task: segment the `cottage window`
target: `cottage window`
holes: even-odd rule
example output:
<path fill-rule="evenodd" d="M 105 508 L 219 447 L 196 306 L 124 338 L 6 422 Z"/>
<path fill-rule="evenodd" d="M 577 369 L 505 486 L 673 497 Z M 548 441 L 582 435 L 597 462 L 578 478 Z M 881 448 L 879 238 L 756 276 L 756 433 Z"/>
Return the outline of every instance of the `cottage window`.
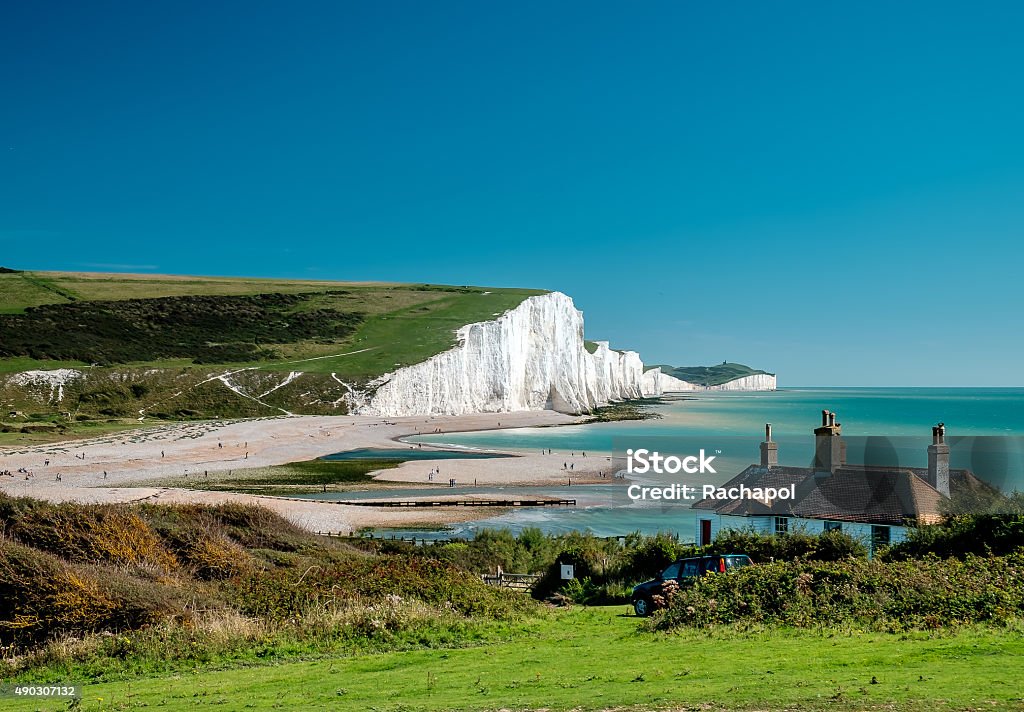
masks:
<path fill-rule="evenodd" d="M 843 527 L 841 522 L 826 521 L 824 524 L 824 531 L 827 532 L 833 532 L 831 531 L 841 532 Z"/>
<path fill-rule="evenodd" d="M 872 554 L 881 548 L 889 545 L 891 540 L 890 527 L 874 525 L 871 529 L 871 546 Z"/>
<path fill-rule="evenodd" d="M 789 530 L 789 522 L 787 517 L 774 517 L 774 534 L 786 534 Z"/>

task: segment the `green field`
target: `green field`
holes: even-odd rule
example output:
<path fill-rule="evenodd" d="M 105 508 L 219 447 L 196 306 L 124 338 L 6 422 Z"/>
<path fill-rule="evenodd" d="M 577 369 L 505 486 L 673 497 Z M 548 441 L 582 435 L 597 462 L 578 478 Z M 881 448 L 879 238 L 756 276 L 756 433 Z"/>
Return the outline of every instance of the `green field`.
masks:
<path fill-rule="evenodd" d="M 26 308 L 47 304 L 195 296 L 251 296 L 261 294 L 320 294 L 295 307 L 298 313 L 315 310 L 366 315 L 364 323 L 351 335 L 335 340 L 311 339 L 291 343 L 269 344 L 280 357 L 276 359 L 216 364 L 226 366 L 254 366 L 265 369 L 289 370 L 293 368 L 311 372 L 332 373 L 356 379 L 378 375 L 397 366 L 419 362 L 454 345 L 454 331 L 463 324 L 490 319 L 519 304 L 526 297 L 541 294 L 542 290 L 314 281 L 60 273 L 0 273 L 0 314 L 21 315 Z M 22 354 L 0 359 L 0 372 L 85 365 L 83 361 L 37 360 Z M 129 365 L 151 365 L 156 360 L 132 361 Z"/>
<path fill-rule="evenodd" d="M 80 710 L 176 709 L 275 709 L 412 711 L 417 710 L 679 710 L 987 710 L 1020 709 L 1024 704 L 1020 681 L 1024 675 L 1024 640 L 1019 629 L 971 628 L 948 632 L 899 635 L 856 632 L 759 631 L 739 632 L 726 628 L 666 635 L 644 632 L 625 606 L 565 609 L 485 636 L 482 645 L 449 649 L 426 649 L 291 661 L 220 670 L 216 664 L 202 668 L 87 684 Z M 6 701 L 0 709 L 66 709 L 66 704 L 42 703 L 26 706 Z"/>

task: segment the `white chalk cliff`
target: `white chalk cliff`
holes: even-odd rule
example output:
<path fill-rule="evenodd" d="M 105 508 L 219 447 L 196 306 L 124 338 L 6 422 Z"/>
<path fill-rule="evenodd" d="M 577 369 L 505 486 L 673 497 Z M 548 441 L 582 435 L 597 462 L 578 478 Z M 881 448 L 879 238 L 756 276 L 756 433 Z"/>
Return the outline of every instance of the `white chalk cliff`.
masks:
<path fill-rule="evenodd" d="M 659 395 L 664 393 L 685 392 L 697 390 L 701 390 L 701 387 L 686 381 L 677 378 L 662 372 L 660 368 L 656 367 L 645 372 L 643 376 L 644 390 L 644 395 Z"/>
<path fill-rule="evenodd" d="M 464 325 L 457 332 L 458 345 L 419 364 L 396 370 L 373 381 L 365 398 L 352 397 L 351 406 L 355 412 L 387 416 L 472 413 L 551 409 L 569 413 L 585 412 L 612 401 L 644 396 L 643 363 L 637 352 L 611 350 L 606 342 L 599 342 L 593 355 L 584 346 L 583 316 L 567 295 L 555 292 L 529 298 L 492 321 Z"/>
<path fill-rule="evenodd" d="M 735 379 L 719 385 L 702 387 L 701 390 L 727 391 L 759 391 L 776 390 L 776 384 L 777 380 L 775 374 L 754 374 L 747 376 Z"/>
<path fill-rule="evenodd" d="M 654 368 L 644 372 L 644 388 L 645 394 L 660 394 L 696 391 L 763 391 L 776 390 L 776 376 L 772 374 L 755 374 L 735 379 L 719 385 L 709 386 L 695 384 L 682 380 L 661 372 L 660 368 Z"/>
<path fill-rule="evenodd" d="M 371 382 L 365 391 L 354 392 L 347 398 L 351 412 L 390 417 L 552 409 L 568 413 L 583 413 L 610 402 L 680 391 L 708 390 L 653 369 L 646 372 L 637 352 L 612 350 L 606 342 L 598 342 L 594 353 L 588 353 L 584 343 L 583 315 L 567 295 L 555 292 L 529 298 L 492 321 L 464 325 L 456 333 L 458 345 L 419 364 L 395 370 Z M 712 388 L 718 390 L 774 389 L 774 376 L 752 376 Z"/>

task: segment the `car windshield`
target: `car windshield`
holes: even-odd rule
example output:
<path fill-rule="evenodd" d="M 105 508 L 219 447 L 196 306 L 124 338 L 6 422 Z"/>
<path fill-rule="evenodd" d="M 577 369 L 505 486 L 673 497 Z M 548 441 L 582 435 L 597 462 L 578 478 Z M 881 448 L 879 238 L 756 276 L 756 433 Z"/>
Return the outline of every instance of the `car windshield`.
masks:
<path fill-rule="evenodd" d="M 731 556 L 725 557 L 726 567 L 728 569 L 738 568 L 748 566 L 752 563 L 748 556 L 744 555 L 742 556 Z"/>
<path fill-rule="evenodd" d="M 672 564 L 662 572 L 662 578 L 668 580 L 666 579 L 671 579 L 678 578 L 681 562 L 676 562 Z"/>

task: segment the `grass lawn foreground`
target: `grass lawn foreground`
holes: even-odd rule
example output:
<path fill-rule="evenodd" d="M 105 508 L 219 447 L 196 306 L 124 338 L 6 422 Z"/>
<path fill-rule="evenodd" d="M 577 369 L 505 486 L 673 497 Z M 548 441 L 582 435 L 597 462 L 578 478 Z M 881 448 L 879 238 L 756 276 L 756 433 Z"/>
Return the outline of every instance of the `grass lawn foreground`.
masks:
<path fill-rule="evenodd" d="M 666 635 L 638 631 L 638 620 L 623 606 L 566 609 L 517 625 L 514 632 L 474 647 L 363 654 L 342 658 L 275 662 L 259 667 L 195 670 L 176 674 L 86 685 L 79 709 L 90 710 L 218 708 L 223 709 L 479 710 L 731 709 L 870 710 L 1024 709 L 1024 638 L 1019 630 L 975 627 L 934 633 L 888 634 L 848 631 L 843 633 L 787 630 L 743 632 L 723 628 Z M 32 702 L 31 710 L 67 709 L 67 702 Z M 0 709 L 29 709 L 24 702 L 3 701 Z"/>

